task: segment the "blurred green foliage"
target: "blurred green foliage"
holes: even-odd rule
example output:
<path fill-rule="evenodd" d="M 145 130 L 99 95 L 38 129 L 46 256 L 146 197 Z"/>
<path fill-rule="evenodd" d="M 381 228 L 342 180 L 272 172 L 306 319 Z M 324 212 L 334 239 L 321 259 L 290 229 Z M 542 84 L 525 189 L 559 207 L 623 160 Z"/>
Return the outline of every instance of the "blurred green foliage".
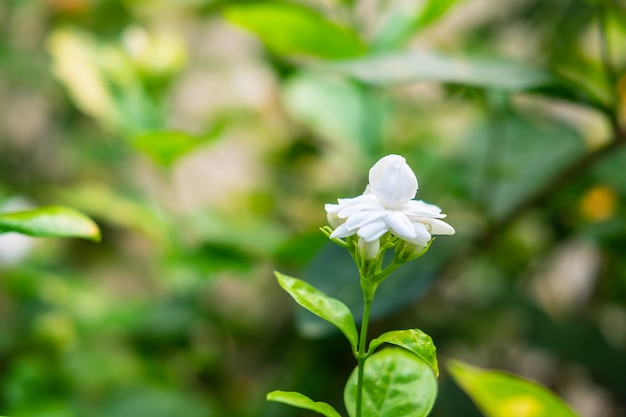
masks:
<path fill-rule="evenodd" d="M 626 149 L 626 7 L 617 0 L 530 0 L 508 3 L 467 0 L 262 2 L 202 0 L 8 0 L 0 3 L 0 207 L 3 212 L 55 204 L 76 208 L 94 218 L 103 231 L 100 244 L 76 239 L 40 240 L 5 233 L 0 239 L 0 413 L 11 416 L 54 417 L 86 416 L 283 416 L 308 415 L 265 401 L 265 393 L 276 388 L 305 392 L 340 407 L 343 387 L 355 364 L 340 334 L 296 309 L 272 278 L 275 269 L 299 276 L 359 311 L 358 279 L 347 255 L 327 243 L 318 228 L 325 223 L 323 204 L 361 193 L 368 167 L 386 153 L 403 154 L 420 180 L 419 198 L 442 206 L 458 235 L 438 239 L 428 255 L 405 267 L 379 290 L 371 335 L 380 329 L 420 327 L 435 339 L 441 364 L 454 357 L 479 365 L 504 369 L 543 382 L 586 417 L 626 415 Z M 443 371 L 433 417 L 476 416 L 477 410 Z"/>

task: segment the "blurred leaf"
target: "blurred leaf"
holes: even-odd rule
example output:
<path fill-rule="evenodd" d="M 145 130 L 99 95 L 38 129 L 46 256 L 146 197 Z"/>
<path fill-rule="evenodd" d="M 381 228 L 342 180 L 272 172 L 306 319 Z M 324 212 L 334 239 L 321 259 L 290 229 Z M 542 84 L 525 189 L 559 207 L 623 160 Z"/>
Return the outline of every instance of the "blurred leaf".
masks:
<path fill-rule="evenodd" d="M 490 121 L 492 125 L 487 125 L 472 132 L 467 142 L 468 147 L 465 153 L 472 165 L 483 171 L 479 176 L 483 176 L 479 198 L 487 212 L 496 219 L 504 218 L 521 203 L 543 186 L 565 166 L 586 152 L 585 142 L 578 131 L 562 123 L 544 119 L 543 122 L 509 113 L 502 114 Z M 493 126 L 497 126 L 498 135 L 494 134 Z"/>
<path fill-rule="evenodd" d="M 353 57 L 363 55 L 366 49 L 364 45 L 355 33 L 348 29 L 326 19 L 314 10 L 290 3 L 270 2 L 261 2 L 227 7 L 224 11 L 225 17 L 231 22 L 255 33 L 265 44 L 268 48 L 279 54 L 292 55 L 306 55 L 329 59 L 337 59 Z"/>
<path fill-rule="evenodd" d="M 420 82 L 438 82 L 504 90 L 509 91 L 523 91 L 541 87 L 555 83 L 552 75 L 544 69 L 513 61 L 497 58 L 480 58 L 464 56 L 454 56 L 427 50 L 415 50 L 377 56 L 372 56 L 339 62 L 320 65 L 320 69 L 348 76 L 369 84 L 384 86 L 389 86 Z"/>
<path fill-rule="evenodd" d="M 301 73 L 291 78 L 284 86 L 283 93 L 283 101 L 289 115 L 318 134 L 329 139 L 340 142 L 351 142 L 372 153 L 379 147 L 384 135 L 384 128 L 390 112 L 389 103 L 370 89 L 364 86 L 338 79 L 320 77 L 309 73 Z M 341 117 L 336 116 L 341 113 Z"/>
<path fill-rule="evenodd" d="M 371 356 L 366 362 L 364 370 L 363 409 L 362 417 L 423 417 L 428 415 L 435 401 L 437 394 L 437 380 L 429 365 L 413 354 L 403 349 L 393 348 L 387 348 Z M 348 380 L 344 393 L 344 398 L 348 414 L 352 417 L 356 415 L 357 372 L 356 368 Z"/>
<path fill-rule="evenodd" d="M 77 107 L 90 116 L 94 118 L 107 127 L 115 127 L 119 125 L 121 116 L 116 108 L 115 101 L 107 85 L 106 79 L 99 66 L 96 58 L 98 46 L 91 37 L 79 31 L 70 29 L 59 29 L 51 33 L 48 40 L 48 48 L 53 59 L 53 70 L 57 78 L 64 84 Z"/>
<path fill-rule="evenodd" d="M 437 377 L 439 372 L 436 354 L 436 348 L 430 336 L 418 329 L 410 329 L 408 330 L 396 330 L 387 332 L 371 341 L 369 347 L 369 352 L 373 352 L 377 348 L 384 343 L 388 343 L 396 345 L 405 349 L 416 355 L 431 367 Z"/>
<path fill-rule="evenodd" d="M 473 400 L 485 415 L 489 417 L 578 417 L 559 397 L 538 384 L 504 372 L 486 370 L 456 361 L 452 361 L 448 366 L 450 373 L 454 379 Z"/>
<path fill-rule="evenodd" d="M 304 395 L 297 392 L 274 391 L 267 394 L 267 400 L 278 402 L 293 406 L 299 408 L 314 411 L 327 417 L 340 417 L 340 415 L 333 407 L 326 403 L 322 402 L 315 402 Z"/>
<path fill-rule="evenodd" d="M 100 232 L 97 225 L 87 216 L 73 209 L 59 206 L 49 206 L 30 210 L 0 214 L 0 233 L 15 232 L 36 237 L 75 237 L 84 238 L 96 241 L 100 241 Z"/>
<path fill-rule="evenodd" d="M 168 389 L 160 388 L 152 388 L 148 387 L 127 388 L 113 396 L 96 412 L 91 414 L 98 417 L 121 416 L 140 416 L 163 417 L 175 416 L 196 417 L 202 417 L 215 414 L 205 400 L 201 400 L 189 393 L 182 391 L 177 391 L 172 388 Z"/>
<path fill-rule="evenodd" d="M 146 43 L 150 42 L 150 34 L 144 33 L 143 42 L 130 36 L 115 42 L 105 42 L 90 33 L 76 29 L 63 28 L 55 30 L 49 35 L 48 48 L 53 59 L 55 75 L 65 87 L 76 106 L 103 126 L 118 134 L 134 136 L 139 132 L 163 129 L 164 119 L 164 95 L 169 78 L 161 77 L 161 86 L 152 85 L 152 77 L 162 69 L 158 64 L 179 66 L 183 63 L 169 63 L 165 61 L 177 58 L 154 45 L 147 47 Z M 134 51 L 126 49 L 131 42 L 140 49 Z M 146 60 L 150 60 L 151 70 L 146 69 Z M 136 54 L 142 54 L 142 62 L 135 61 L 139 58 Z M 168 51 L 172 45 L 161 45 Z M 173 67 L 170 76 L 175 72 Z"/>
<path fill-rule="evenodd" d="M 90 183 L 83 186 L 67 190 L 59 190 L 58 195 L 66 201 L 79 208 L 89 212 L 100 218 L 119 226 L 140 232 L 164 244 L 168 242 L 169 238 L 167 234 L 169 230 L 162 216 L 152 207 L 147 203 L 124 195 L 101 183 Z"/>
<path fill-rule="evenodd" d="M 206 248 L 216 248 L 220 247 L 224 250 L 255 256 L 265 256 L 270 255 L 277 251 L 286 239 L 285 230 L 278 224 L 252 211 L 248 211 L 244 214 L 240 210 L 225 212 L 214 210 L 202 210 L 185 219 L 184 227 L 188 230 L 193 230 L 196 237 L 203 243 Z M 259 236 L 264 237 L 259 240 Z"/>
<path fill-rule="evenodd" d="M 372 42 L 374 49 L 382 51 L 389 50 L 398 47 L 412 36 L 438 20 L 460 0 L 426 0 L 403 3 L 387 12 L 383 19 L 381 27 L 374 36 Z"/>
<path fill-rule="evenodd" d="M 298 304 L 320 317 L 334 325 L 343 332 L 355 350 L 358 342 L 358 335 L 353 317 L 350 311 L 341 301 L 331 298 L 303 281 L 276 272 L 277 279 L 282 288 L 290 294 Z"/>
<path fill-rule="evenodd" d="M 592 318 L 572 315 L 568 318 L 556 318 L 549 315 L 535 304 L 528 302 L 524 307 L 524 316 L 529 326 L 527 340 L 530 344 L 548 352 L 553 355 L 567 361 L 572 361 L 589 370 L 595 379 L 601 381 L 604 386 L 609 387 L 616 393 L 621 393 L 626 385 L 626 356 L 623 349 L 607 341 L 605 330 Z M 607 291 L 614 292 L 622 279 L 622 285 L 626 284 L 626 274 L 618 272 L 613 276 L 612 282 L 613 286 L 608 286 Z M 618 256 L 623 262 L 623 243 L 619 243 Z"/>
<path fill-rule="evenodd" d="M 177 159 L 192 151 L 201 145 L 208 142 L 216 137 L 220 130 L 215 130 L 203 135 L 193 135 L 188 133 L 177 131 L 156 131 L 137 135 L 130 140 L 133 146 L 146 154 L 158 164 L 169 168 Z"/>

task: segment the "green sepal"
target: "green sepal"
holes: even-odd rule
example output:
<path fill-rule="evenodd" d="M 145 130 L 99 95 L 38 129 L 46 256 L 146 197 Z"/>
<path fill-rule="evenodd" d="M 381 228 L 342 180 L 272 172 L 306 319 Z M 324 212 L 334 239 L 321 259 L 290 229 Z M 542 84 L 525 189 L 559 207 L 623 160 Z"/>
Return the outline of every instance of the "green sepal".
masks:
<path fill-rule="evenodd" d="M 269 392 L 266 397 L 268 401 L 273 401 L 293 406 L 299 408 L 314 411 L 327 417 L 341 417 L 341 415 L 330 405 L 324 402 L 315 402 L 308 397 L 298 392 L 289 392 L 276 390 L 278 391 Z"/>
<path fill-rule="evenodd" d="M 0 213 L 0 233 L 15 232 L 35 237 L 75 237 L 88 239 L 96 241 L 100 241 L 100 230 L 94 221 L 82 213 L 70 208 L 58 206 L 48 206 L 24 211 L 5 213 Z"/>
<path fill-rule="evenodd" d="M 492 417 L 578 417 L 576 413 L 564 402 L 557 396 L 539 384 L 501 371 L 487 370 L 454 360 L 448 363 L 447 367 L 452 377 L 463 390 L 468 394 L 485 416 Z"/>
<path fill-rule="evenodd" d="M 358 335 L 354 319 L 348 307 L 340 301 L 325 294 L 304 281 L 275 272 L 278 281 L 281 287 L 291 295 L 297 303 L 311 312 L 334 325 L 346 336 L 352 346 L 353 350 L 356 350 L 358 341 Z"/>
<path fill-rule="evenodd" d="M 387 348 L 376 353 L 367 359 L 364 369 L 362 417 L 424 417 L 428 415 L 434 404 L 437 394 L 437 380 L 429 365 L 415 355 L 404 349 L 394 348 Z M 344 400 L 350 417 L 356 417 L 356 405 L 358 370 L 356 368 L 348 380 L 344 393 Z"/>
<path fill-rule="evenodd" d="M 383 343 L 389 343 L 403 348 L 416 355 L 431 367 L 436 377 L 440 376 L 436 354 L 436 348 L 430 336 L 418 329 L 410 329 L 408 330 L 396 330 L 387 332 L 380 336 L 370 341 L 368 352 L 372 353 L 376 349 Z"/>

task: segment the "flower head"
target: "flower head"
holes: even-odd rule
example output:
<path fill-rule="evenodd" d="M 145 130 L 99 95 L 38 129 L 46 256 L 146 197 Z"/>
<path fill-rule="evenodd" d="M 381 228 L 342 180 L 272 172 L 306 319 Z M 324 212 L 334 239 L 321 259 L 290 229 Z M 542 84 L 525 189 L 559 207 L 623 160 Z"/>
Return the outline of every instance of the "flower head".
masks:
<path fill-rule="evenodd" d="M 450 225 L 439 219 L 446 218 L 439 207 L 414 199 L 418 188 L 418 183 L 415 175 L 402 156 L 391 154 L 380 159 L 369 171 L 369 184 L 363 194 L 354 198 L 339 199 L 337 204 L 325 204 L 330 226 L 335 227 L 330 238 L 343 238 L 357 234 L 361 242 L 368 243 L 376 241 L 388 232 L 409 243 L 422 247 L 426 246 L 434 234 L 444 234 L 451 235 L 456 232 Z"/>

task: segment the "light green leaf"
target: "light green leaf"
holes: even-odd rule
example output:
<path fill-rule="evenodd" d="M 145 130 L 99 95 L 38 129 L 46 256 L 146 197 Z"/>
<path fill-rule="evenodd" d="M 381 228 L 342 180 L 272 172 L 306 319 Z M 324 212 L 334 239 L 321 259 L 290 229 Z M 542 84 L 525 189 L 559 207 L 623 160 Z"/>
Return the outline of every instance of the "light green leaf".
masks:
<path fill-rule="evenodd" d="M 356 349 L 358 339 L 358 335 L 353 317 L 350 311 L 342 302 L 327 295 L 301 280 L 284 275 L 280 273 L 276 272 L 277 279 L 282 288 L 290 294 L 297 303 L 318 316 L 331 323 L 344 333 L 354 349 Z"/>
<path fill-rule="evenodd" d="M 348 29 L 326 19 L 315 11 L 305 7 L 289 3 L 267 2 L 254 3 L 227 7 L 224 12 L 225 17 L 231 22 L 255 33 L 268 48 L 279 54 L 292 55 L 306 55 L 329 59 L 340 59 L 363 55 L 367 49 L 355 33 Z"/>
<path fill-rule="evenodd" d="M 131 229 L 151 238 L 163 245 L 168 245 L 171 238 L 168 234 L 168 224 L 160 213 L 155 209 L 153 204 L 138 198 L 132 197 L 123 192 L 103 183 L 97 182 L 88 182 L 79 187 L 65 188 L 57 192 L 60 199 L 72 206 L 90 213 L 117 227 Z"/>
<path fill-rule="evenodd" d="M 380 28 L 374 35 L 372 42 L 375 49 L 382 51 L 388 50 L 401 45 L 413 35 L 424 29 L 441 18 L 453 6 L 460 0 L 425 0 L 425 1 L 401 3 L 390 3 L 389 8 L 381 20 Z"/>
<path fill-rule="evenodd" d="M 147 154 L 150 157 L 158 164 L 167 167 L 171 166 L 177 159 L 216 137 L 216 132 L 210 132 L 205 135 L 192 135 L 184 132 L 174 131 L 156 131 L 142 134 L 135 136 L 132 140 L 133 146 Z"/>
<path fill-rule="evenodd" d="M 30 210 L 0 214 L 0 233 L 15 232 L 36 237 L 75 237 L 84 238 L 96 241 L 100 241 L 100 232 L 98 226 L 87 216 L 73 209 L 59 206 L 49 206 Z"/>
<path fill-rule="evenodd" d="M 554 82 L 552 75 L 543 69 L 510 60 L 478 58 L 463 56 L 454 56 L 427 50 L 413 50 L 415 51 L 373 56 L 327 64 L 319 67 L 330 71 L 349 76 L 364 82 L 375 85 L 386 86 L 422 82 L 437 82 L 497 89 L 508 91 L 523 91 L 546 86 Z"/>
<path fill-rule="evenodd" d="M 403 349 L 393 348 L 387 348 L 373 355 L 366 361 L 364 371 L 363 412 L 362 417 L 423 417 L 428 415 L 435 401 L 437 394 L 437 380 L 429 365 L 413 354 Z M 344 398 L 348 414 L 352 417 L 356 415 L 357 372 L 356 368 L 349 379 L 344 392 Z"/>
<path fill-rule="evenodd" d="M 299 408 L 317 412 L 327 417 L 341 417 L 339 413 L 334 408 L 328 404 L 323 402 L 316 402 L 304 395 L 297 392 L 274 391 L 267 394 L 267 400 L 287 404 Z"/>
<path fill-rule="evenodd" d="M 349 142 L 356 144 L 362 149 L 374 153 L 381 143 L 392 111 L 390 104 L 383 96 L 374 92 L 372 88 L 335 77 L 321 77 L 317 74 L 302 72 L 292 77 L 283 86 L 282 97 L 285 109 L 292 118 L 326 139 L 342 143 Z M 336 117 L 339 113 L 343 117 Z"/>
<path fill-rule="evenodd" d="M 550 391 L 538 384 L 504 372 L 486 370 L 457 361 L 449 362 L 448 368 L 453 378 L 472 399 L 485 415 L 489 417 L 578 417 L 563 401 Z"/>
<path fill-rule="evenodd" d="M 436 376 L 440 375 L 436 355 L 436 348 L 430 336 L 418 329 L 410 329 L 408 330 L 397 330 L 387 332 L 370 342 L 369 348 L 369 352 L 373 352 L 377 348 L 384 343 L 390 343 L 408 350 L 416 355 L 431 367 Z"/>

